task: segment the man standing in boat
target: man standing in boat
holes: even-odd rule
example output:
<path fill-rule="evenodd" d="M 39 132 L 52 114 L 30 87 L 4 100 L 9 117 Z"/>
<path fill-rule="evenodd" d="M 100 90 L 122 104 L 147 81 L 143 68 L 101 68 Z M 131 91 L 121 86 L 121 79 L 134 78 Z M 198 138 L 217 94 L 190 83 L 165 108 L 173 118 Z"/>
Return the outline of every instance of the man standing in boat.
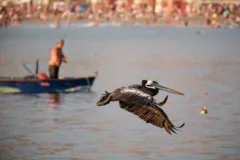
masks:
<path fill-rule="evenodd" d="M 56 46 L 51 50 L 49 64 L 48 63 L 49 67 L 49 72 L 51 80 L 52 79 L 58 79 L 59 69 L 61 65 L 62 62 L 67 62 L 66 60 L 67 58 L 63 53 L 62 49 L 64 45 L 64 40 L 59 40 L 56 44 Z"/>

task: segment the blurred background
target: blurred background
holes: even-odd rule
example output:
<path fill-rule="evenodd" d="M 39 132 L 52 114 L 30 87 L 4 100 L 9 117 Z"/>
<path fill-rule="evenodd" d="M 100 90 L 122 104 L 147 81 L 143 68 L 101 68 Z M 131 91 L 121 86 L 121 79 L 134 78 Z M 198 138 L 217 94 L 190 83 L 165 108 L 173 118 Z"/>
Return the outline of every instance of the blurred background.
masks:
<path fill-rule="evenodd" d="M 65 40 L 63 51 L 68 58 L 68 63 L 61 66 L 59 77 L 83 77 L 93 74 L 96 70 L 99 73 L 92 87 L 90 92 L 86 92 L 63 94 L 34 94 L 0 95 L 0 160 L 57 160 L 61 159 L 72 160 L 183 160 L 240 160 L 240 111 L 239 106 L 240 84 L 240 32 L 239 28 L 240 0 L 128 0 L 124 1 L 100 0 L 85 1 L 71 0 L 66 1 L 48 0 L 13 0 L 5 1 L 1 0 L 0 33 L 0 76 L 23 77 L 29 73 L 22 67 L 22 62 L 26 63 L 30 69 L 34 72 L 36 59 L 39 59 L 39 72 L 48 74 L 48 60 L 50 56 L 50 51 L 60 38 Z M 110 92 L 118 87 L 141 83 L 141 79 L 153 79 L 166 86 L 183 92 L 185 96 L 174 95 L 162 91 L 155 98 L 159 102 L 169 95 L 167 103 L 162 108 L 177 127 L 185 121 L 186 125 L 176 134 L 170 135 L 164 130 L 146 123 L 136 116 L 121 109 L 117 103 L 111 103 L 107 106 L 97 107 L 96 103 L 105 90 Z"/>
<path fill-rule="evenodd" d="M 92 25 L 96 25 L 102 22 L 127 22 L 131 25 L 136 25 L 136 22 L 140 22 L 147 26 L 150 23 L 156 26 L 163 23 L 175 25 L 184 25 L 186 26 L 190 23 L 194 25 L 201 24 L 205 24 L 206 27 L 219 27 L 224 25 L 239 26 L 240 22 L 240 1 L 236 0 L 1 0 L 1 11 L 0 22 L 1 26 L 8 25 L 17 25 L 27 21 L 39 23 L 42 23 L 50 21 L 56 21 L 63 20 L 67 23 L 73 21 L 86 20 L 92 23 Z"/>

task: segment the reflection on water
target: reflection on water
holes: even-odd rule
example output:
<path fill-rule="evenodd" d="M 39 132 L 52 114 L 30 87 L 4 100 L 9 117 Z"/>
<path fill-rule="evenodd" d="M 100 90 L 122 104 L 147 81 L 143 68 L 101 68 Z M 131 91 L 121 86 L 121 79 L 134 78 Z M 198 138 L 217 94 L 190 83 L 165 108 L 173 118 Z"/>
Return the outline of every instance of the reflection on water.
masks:
<path fill-rule="evenodd" d="M 56 109 L 54 108 L 58 107 L 56 106 L 62 103 L 63 101 L 63 96 L 61 97 L 62 96 L 58 93 L 51 93 L 53 94 L 49 94 L 49 100 L 50 108 Z"/>
<path fill-rule="evenodd" d="M 61 30 L 41 29 L 23 29 L 11 28 L 0 30 L 0 35 L 6 39 L 0 43 L 0 53 L 4 60 L 10 64 L 11 60 L 45 58 L 49 56 L 48 51 L 59 37 L 68 34 L 65 49 L 68 57 L 80 62 L 82 71 L 74 70 L 73 63 L 64 64 L 60 70 L 60 76 L 78 76 L 99 71 L 99 75 L 92 89 L 94 92 L 67 94 L 14 95 L 0 95 L 0 159 L 7 160 L 23 159 L 28 160 L 57 160 L 61 159 L 112 160 L 156 160 L 160 159 L 165 160 L 199 160 L 240 159 L 240 121 L 239 98 L 240 92 L 239 83 L 240 79 L 239 50 L 240 32 L 236 30 L 206 30 L 200 35 L 196 37 L 197 28 L 182 29 L 178 28 L 117 28 L 98 28 Z M 132 114 L 121 109 L 118 104 L 113 102 L 106 106 L 97 107 L 96 102 L 105 90 L 110 91 L 118 87 L 139 82 L 145 78 L 157 79 L 159 83 L 179 90 L 185 93 L 185 97 L 169 94 L 169 100 L 163 109 L 176 126 L 184 121 L 186 125 L 178 133 L 171 136 L 163 130 L 146 123 Z M 204 115 L 200 115 L 200 110 L 205 104 L 210 112 Z M 167 93 L 161 92 L 155 97 L 157 101 L 163 100 Z M 41 72 L 47 70 L 47 64 L 40 63 Z M 8 67 L 0 69 L 1 74 L 11 72 Z M 26 49 L 26 45 L 32 45 Z M 209 93 L 203 95 L 203 91 Z M 97 55 L 90 54 L 97 52 Z"/>
<path fill-rule="evenodd" d="M 50 101 L 49 100 L 50 104 L 60 104 L 60 94 L 56 93 L 54 94 L 49 94 L 49 99 Z M 61 100 L 62 100 L 62 99 L 61 98 Z"/>

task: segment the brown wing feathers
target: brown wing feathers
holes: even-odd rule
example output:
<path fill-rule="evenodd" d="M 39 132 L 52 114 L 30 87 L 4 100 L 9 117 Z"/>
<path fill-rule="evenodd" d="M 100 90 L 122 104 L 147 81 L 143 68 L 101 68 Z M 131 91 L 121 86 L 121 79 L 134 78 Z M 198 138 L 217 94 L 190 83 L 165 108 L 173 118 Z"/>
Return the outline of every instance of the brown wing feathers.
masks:
<path fill-rule="evenodd" d="M 145 106 L 147 105 L 141 106 L 133 104 L 129 104 L 125 102 L 121 101 L 119 101 L 120 107 L 123 109 L 136 115 L 142 119 L 147 123 L 150 123 L 158 127 L 163 128 L 170 134 L 173 134 L 170 132 L 176 133 L 176 128 L 180 128 L 184 126 L 185 123 L 178 127 L 175 127 L 168 118 L 164 111 L 160 108 L 156 106 Z"/>

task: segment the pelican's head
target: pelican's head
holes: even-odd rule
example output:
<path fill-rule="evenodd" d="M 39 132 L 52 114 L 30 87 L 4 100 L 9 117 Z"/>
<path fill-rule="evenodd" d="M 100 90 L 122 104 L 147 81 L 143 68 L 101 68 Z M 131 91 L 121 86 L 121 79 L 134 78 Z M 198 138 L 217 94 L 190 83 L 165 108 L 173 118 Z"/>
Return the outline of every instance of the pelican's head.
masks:
<path fill-rule="evenodd" d="M 142 80 L 142 85 L 147 88 L 157 90 L 161 90 L 172 93 L 181 95 L 185 95 L 184 94 L 180 92 L 170 88 L 164 86 L 159 84 L 158 82 L 151 80 Z"/>

